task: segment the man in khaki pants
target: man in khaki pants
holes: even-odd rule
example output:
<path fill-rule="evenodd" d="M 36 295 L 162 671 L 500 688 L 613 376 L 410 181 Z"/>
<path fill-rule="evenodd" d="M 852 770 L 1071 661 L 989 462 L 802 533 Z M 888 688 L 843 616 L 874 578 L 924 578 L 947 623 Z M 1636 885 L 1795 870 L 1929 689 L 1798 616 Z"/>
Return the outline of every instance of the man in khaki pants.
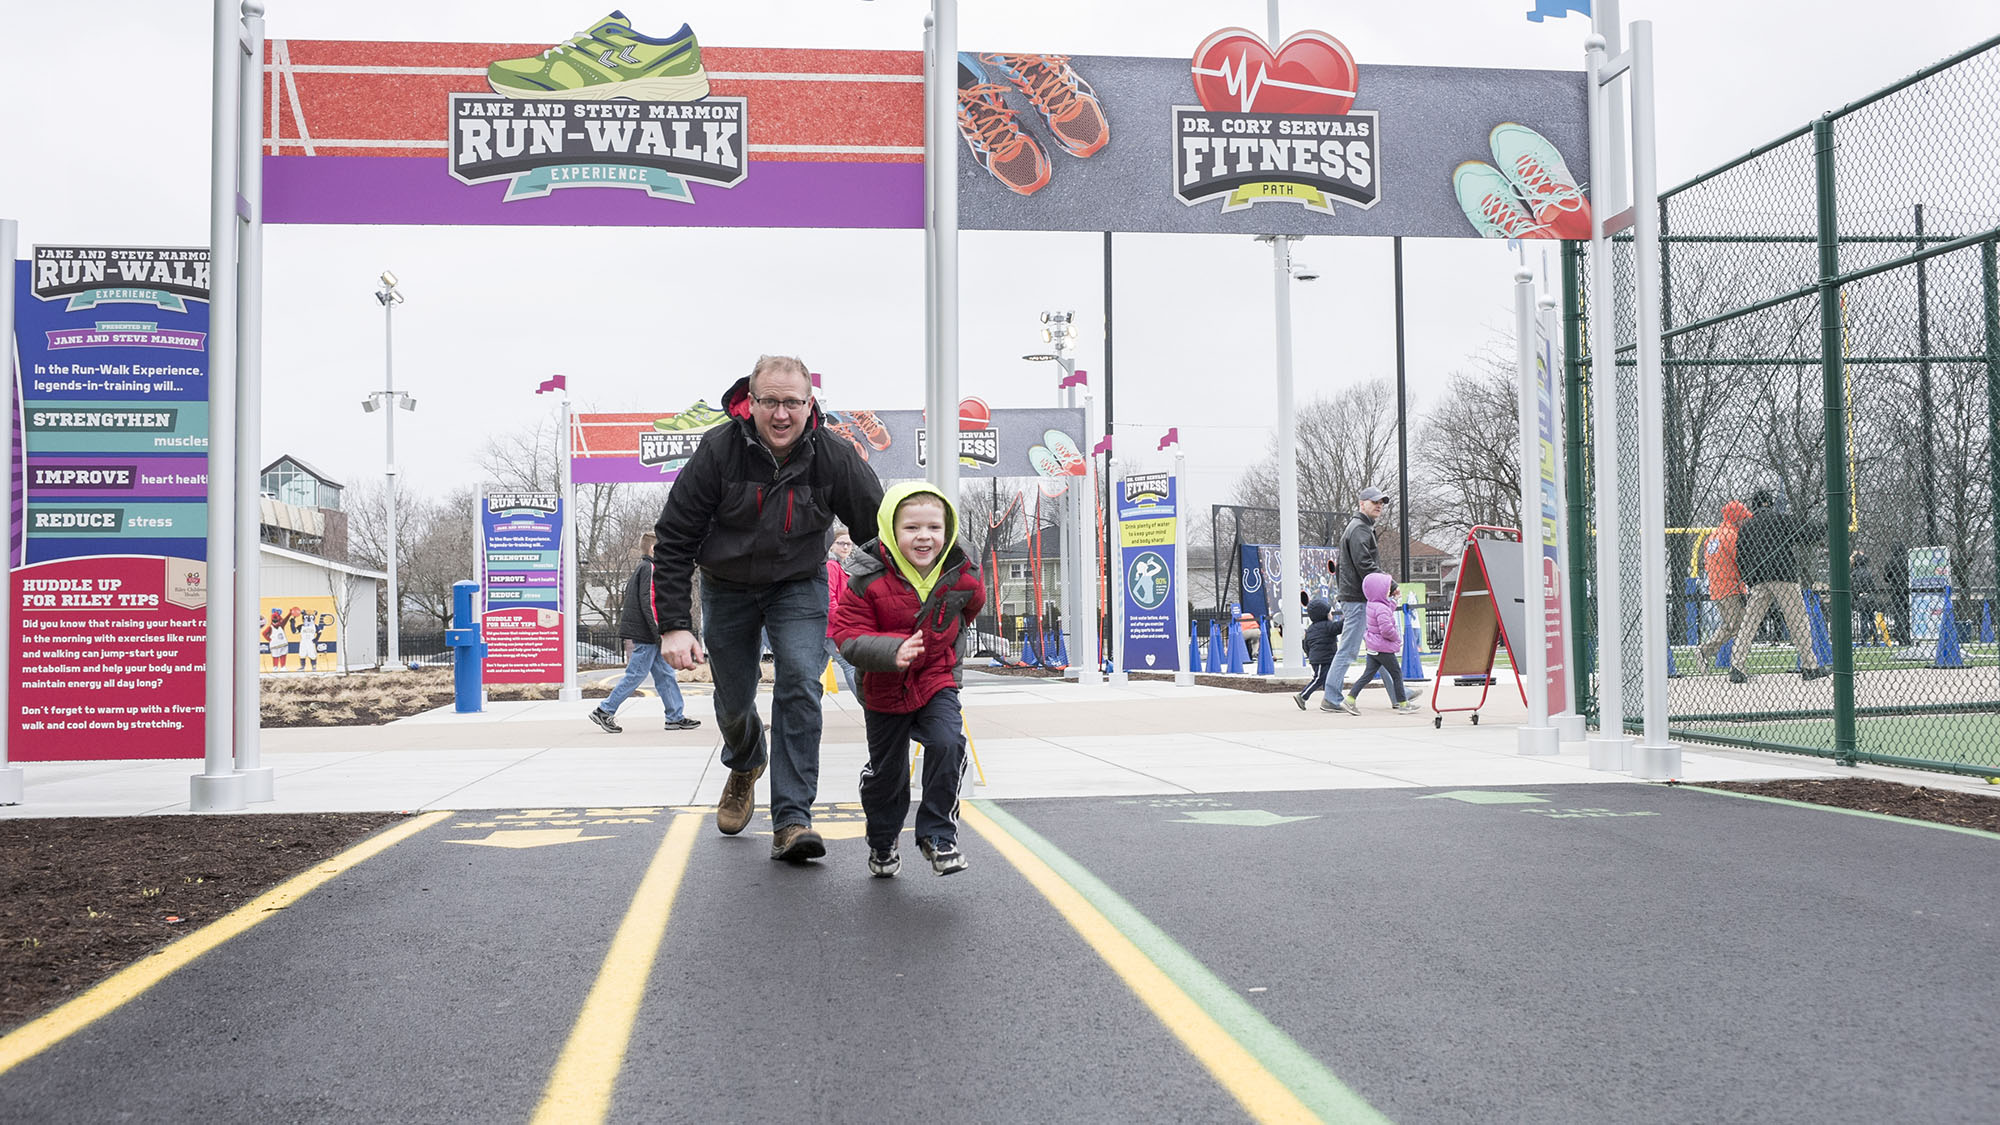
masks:
<path fill-rule="evenodd" d="M 1770 606 L 1776 603 L 1799 659 L 1801 677 L 1808 681 L 1825 677 L 1831 671 L 1818 663 L 1811 641 L 1812 634 L 1800 587 L 1800 570 L 1794 548 L 1798 544 L 1823 539 L 1825 524 L 1778 511 L 1769 489 L 1757 489 L 1751 500 L 1751 516 L 1738 528 L 1736 550 L 1742 580 L 1748 590 L 1742 619 L 1731 647 L 1731 683 L 1746 683 L 1751 676 L 1747 670 L 1752 642 Z"/>

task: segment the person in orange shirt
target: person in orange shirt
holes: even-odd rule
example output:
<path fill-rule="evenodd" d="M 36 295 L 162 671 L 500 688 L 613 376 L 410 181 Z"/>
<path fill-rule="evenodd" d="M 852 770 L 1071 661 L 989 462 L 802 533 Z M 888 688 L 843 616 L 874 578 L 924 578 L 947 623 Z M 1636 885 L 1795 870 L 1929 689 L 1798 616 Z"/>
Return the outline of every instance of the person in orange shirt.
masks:
<path fill-rule="evenodd" d="M 1715 662 L 1722 645 L 1734 637 L 1740 624 L 1745 602 L 1745 588 L 1740 576 L 1737 560 L 1737 542 L 1739 525 L 1751 515 L 1749 508 L 1739 500 L 1730 500 L 1722 509 L 1723 522 L 1707 536 L 1704 552 L 1708 583 L 1708 597 L 1716 604 L 1720 619 L 1720 627 L 1700 648 L 1700 660 L 1696 668 L 1702 672 L 1718 671 Z"/>

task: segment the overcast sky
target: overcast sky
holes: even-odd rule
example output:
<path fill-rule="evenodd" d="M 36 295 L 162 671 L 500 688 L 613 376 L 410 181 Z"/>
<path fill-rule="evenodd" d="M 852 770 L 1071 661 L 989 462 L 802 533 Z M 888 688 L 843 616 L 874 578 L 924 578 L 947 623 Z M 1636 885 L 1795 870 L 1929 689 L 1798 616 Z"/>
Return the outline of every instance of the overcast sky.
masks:
<path fill-rule="evenodd" d="M 825 376 L 837 406 L 922 408 L 922 232 L 275 226 L 267 228 L 263 460 L 294 453 L 349 484 L 379 477 L 383 427 L 359 402 L 383 383 L 382 313 L 372 294 L 383 268 L 395 270 L 409 299 L 396 313 L 396 383 L 421 403 L 397 422 L 398 458 L 410 488 L 433 493 L 473 482 L 482 441 L 554 410 L 535 383 L 564 371 L 579 409 L 671 411 L 719 394 L 761 352 L 797 352 Z M 0 216 L 20 220 L 22 256 L 34 244 L 206 245 L 211 6 L 200 0 L 96 0 L 85 39 L 78 39 L 79 4 L 0 0 L 0 32 L 13 51 L 14 92 L 0 107 Z M 1991 8 L 1958 0 L 1911 0 L 1895 5 L 1796 0 L 1625 0 L 1624 18 L 1656 20 L 1661 180 L 1666 188 L 1994 33 Z M 1239 236 L 1116 236 L 1116 412 L 1119 451 L 1165 468 L 1156 440 L 1171 425 L 1184 437 L 1196 510 L 1227 498 L 1234 479 L 1269 446 L 1277 414 L 1270 250 Z M 1054 367 L 1018 358 L 1041 349 L 1039 311 L 1074 308 L 1083 327 L 1078 366 L 1102 371 L 1102 236 L 968 232 L 961 237 L 961 390 L 1000 408 L 1054 403 Z M 1343 40 L 1360 63 L 1580 70 L 1587 19 L 1526 21 L 1530 0 L 1438 0 L 1424 5 L 1295 0 L 1282 5 L 1283 33 L 1316 28 Z M 1230 24 L 1265 31 L 1267 5 L 1246 0 L 960 0 L 961 48 L 1186 58 L 1208 33 Z M 1324 277 L 1294 287 L 1296 392 L 1301 402 L 1396 370 L 1389 241 L 1313 237 L 1294 252 Z M 1472 355 L 1509 328 L 1512 256 L 1501 244 L 1464 239 L 1406 241 L 1409 382 L 1419 410 Z M 556 43 L 603 16 L 604 4 L 501 0 L 269 0 L 272 38 Z M 927 0 L 628 0 L 622 8 L 639 31 L 662 36 L 689 21 L 705 45 L 919 49 Z M 583 253 L 602 267 L 587 278 L 553 267 Z"/>

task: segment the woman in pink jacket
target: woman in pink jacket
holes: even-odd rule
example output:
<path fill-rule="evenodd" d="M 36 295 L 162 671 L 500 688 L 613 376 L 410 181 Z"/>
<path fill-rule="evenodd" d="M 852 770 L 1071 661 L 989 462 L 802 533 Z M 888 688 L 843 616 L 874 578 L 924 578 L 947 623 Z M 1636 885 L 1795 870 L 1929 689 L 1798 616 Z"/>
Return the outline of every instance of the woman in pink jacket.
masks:
<path fill-rule="evenodd" d="M 837 666 L 849 693 L 859 699 L 855 668 L 841 653 L 833 637 L 833 609 L 848 584 L 843 564 L 856 547 L 846 526 L 836 521 L 831 528 L 834 534 L 826 566 L 829 592 L 829 606 L 826 651 L 833 664 Z"/>

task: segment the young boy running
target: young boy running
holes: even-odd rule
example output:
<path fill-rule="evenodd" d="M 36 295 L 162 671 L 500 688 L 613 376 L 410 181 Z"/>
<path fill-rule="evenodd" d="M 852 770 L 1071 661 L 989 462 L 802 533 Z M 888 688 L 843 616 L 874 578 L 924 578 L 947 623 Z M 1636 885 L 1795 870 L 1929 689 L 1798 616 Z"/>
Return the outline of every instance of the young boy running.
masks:
<path fill-rule="evenodd" d="M 957 796 L 965 762 L 956 644 L 962 627 L 972 622 L 983 605 L 984 591 L 976 565 L 957 543 L 958 516 L 948 499 L 926 482 L 909 482 L 890 489 L 877 515 L 879 538 L 850 553 L 845 565 L 849 583 L 834 607 L 831 631 L 840 651 L 859 673 L 870 760 L 860 775 L 860 796 L 866 819 L 870 872 L 877 877 L 895 876 L 900 866 L 898 841 L 909 802 L 911 741 L 924 746 L 922 799 L 915 818 L 917 843 L 938 876 L 966 869 L 967 861 L 957 845 Z"/>

